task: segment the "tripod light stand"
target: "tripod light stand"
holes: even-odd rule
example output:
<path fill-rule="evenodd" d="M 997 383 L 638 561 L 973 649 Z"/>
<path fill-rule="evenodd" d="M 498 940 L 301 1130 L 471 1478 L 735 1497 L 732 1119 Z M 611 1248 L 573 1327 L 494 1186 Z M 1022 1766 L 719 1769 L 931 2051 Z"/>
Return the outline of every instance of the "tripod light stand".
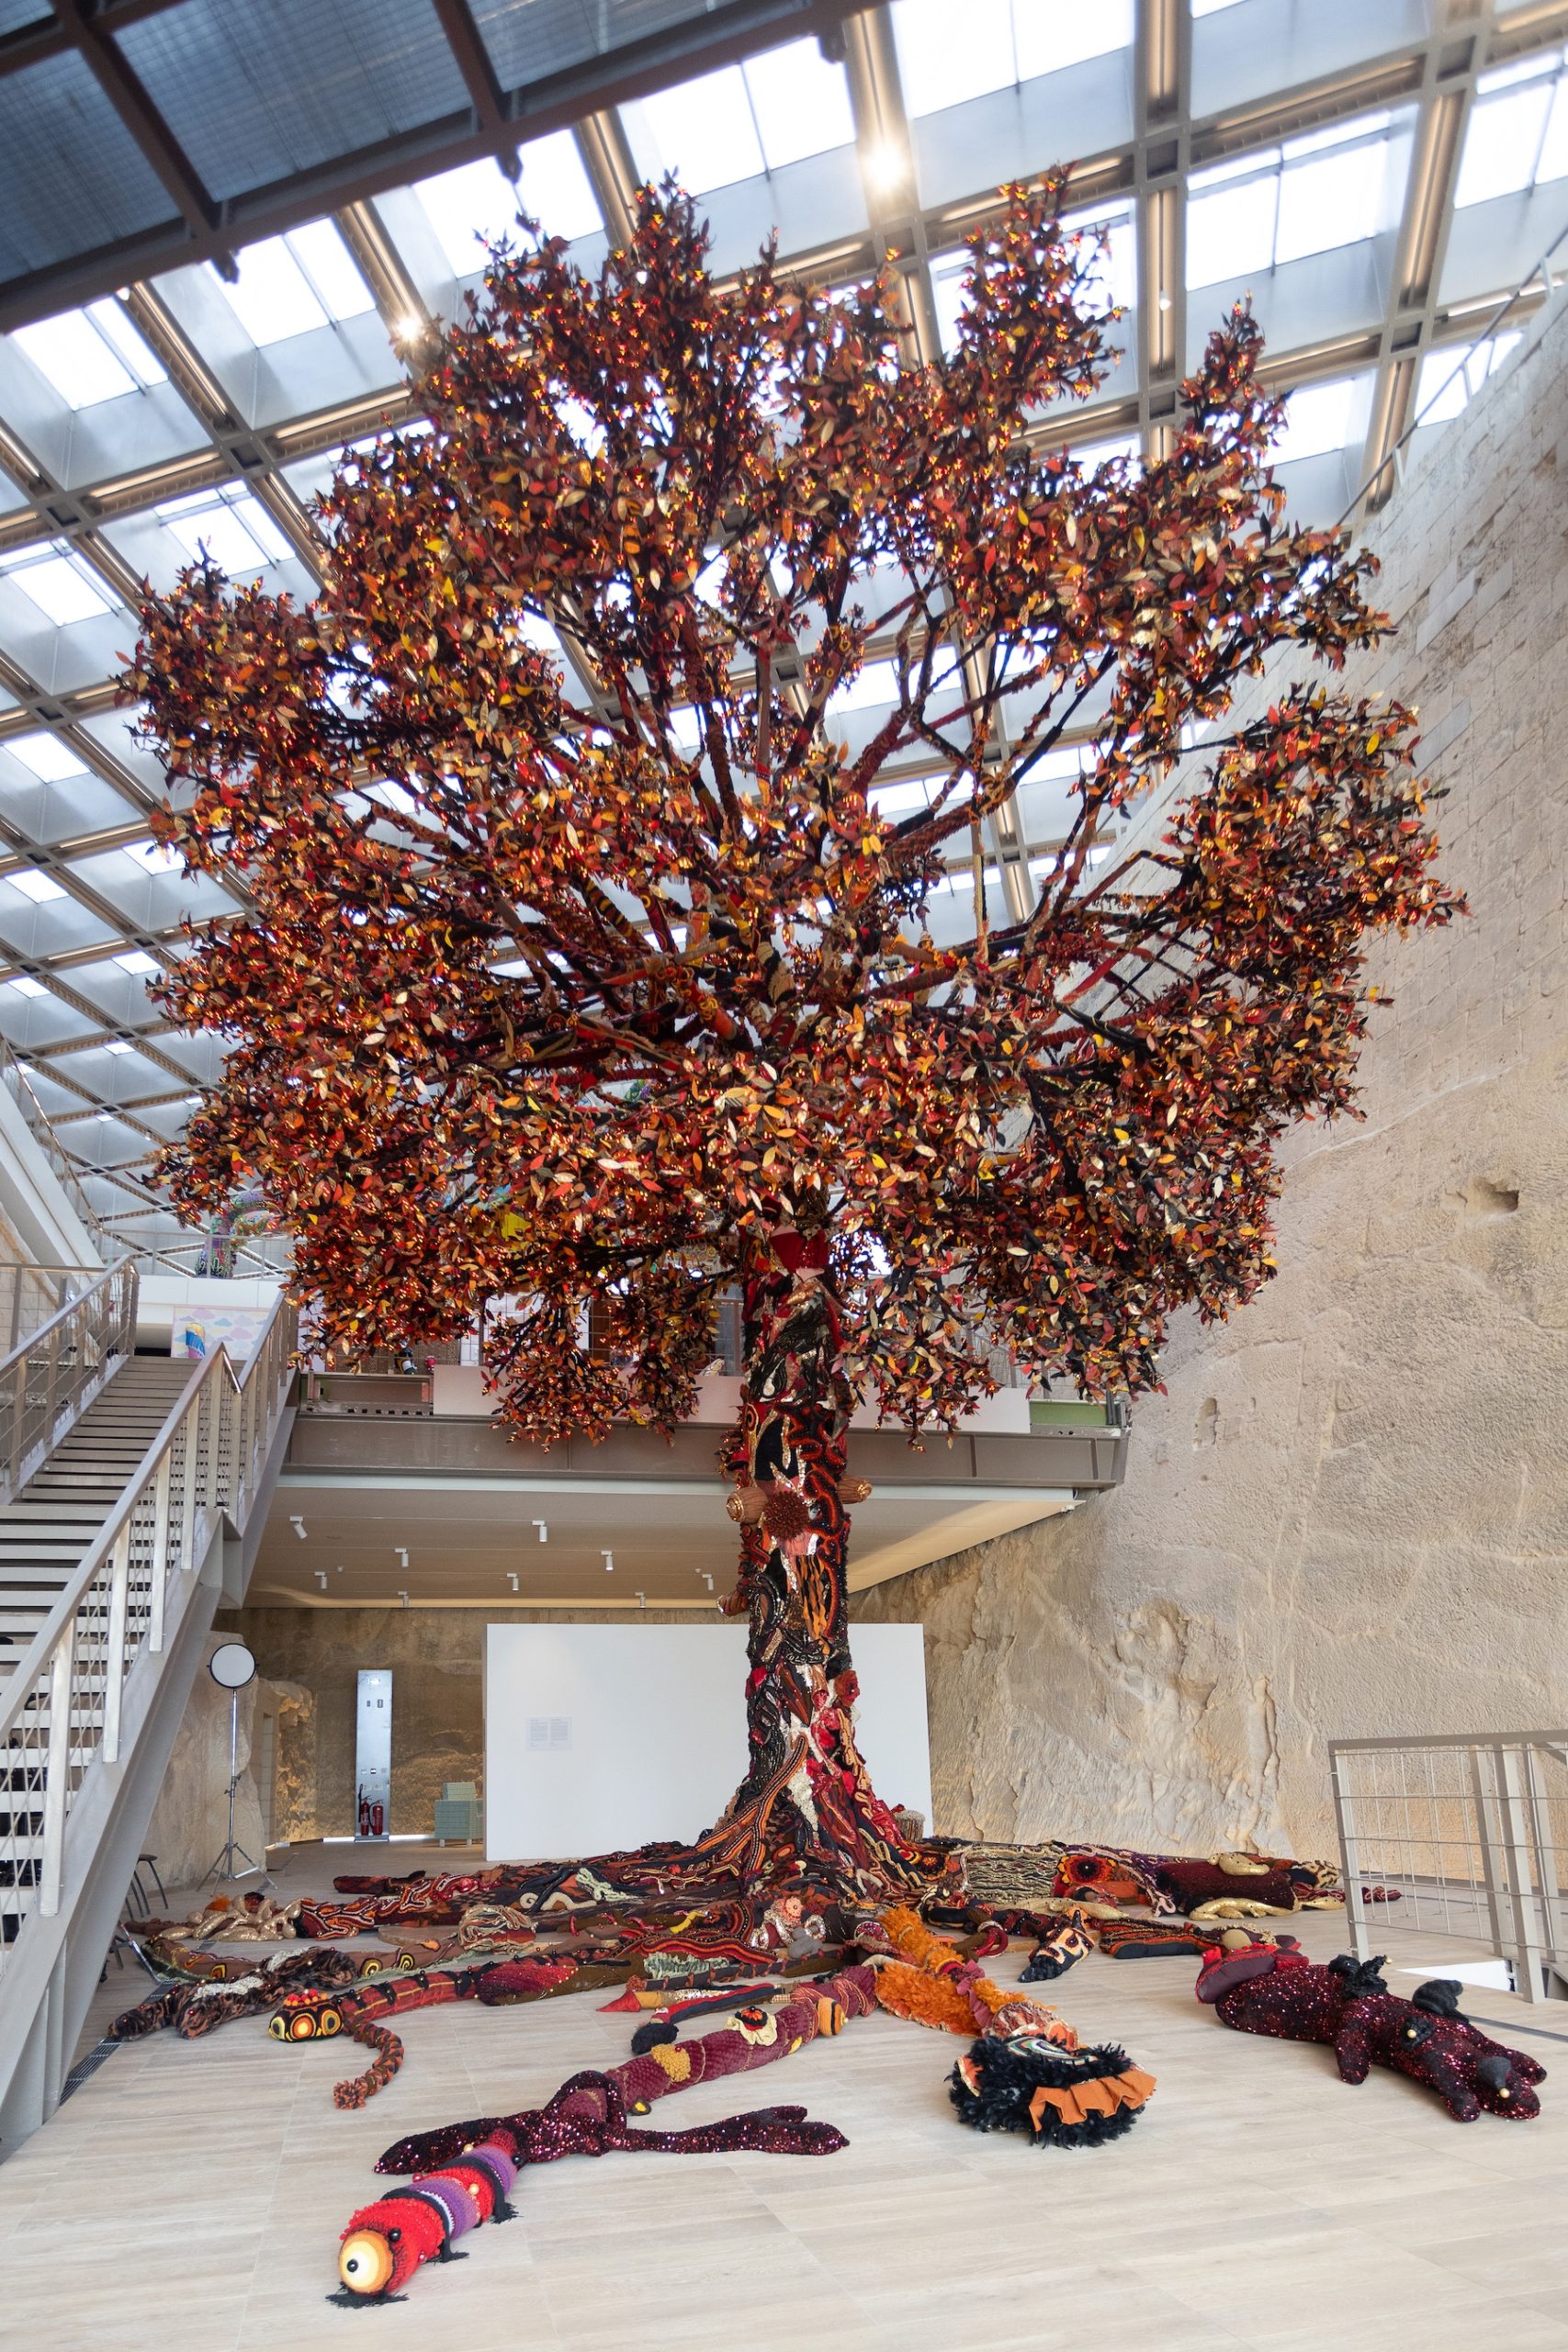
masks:
<path fill-rule="evenodd" d="M 228 1819 L 226 1842 L 200 1883 L 204 1887 L 210 1880 L 220 1883 L 263 1870 L 264 1864 L 254 1860 L 234 1838 L 235 1796 L 238 1779 L 237 1748 L 238 1698 L 240 1690 L 254 1679 L 257 1668 L 254 1656 L 243 1643 L 228 1642 L 218 1646 L 208 1665 L 212 1679 L 231 1693 L 231 1768 L 227 1794 Z M 236 1856 L 244 1863 L 244 1870 L 235 1870 Z"/>

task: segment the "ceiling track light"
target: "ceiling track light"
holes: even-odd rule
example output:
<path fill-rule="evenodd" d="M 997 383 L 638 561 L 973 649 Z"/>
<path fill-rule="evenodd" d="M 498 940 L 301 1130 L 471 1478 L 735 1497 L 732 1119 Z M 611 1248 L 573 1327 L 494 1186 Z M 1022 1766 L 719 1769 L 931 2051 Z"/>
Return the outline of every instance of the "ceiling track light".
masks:
<path fill-rule="evenodd" d="M 519 1577 L 516 1571 L 506 1572 L 513 1594 L 517 1594 L 519 1590 Z"/>
<path fill-rule="evenodd" d="M 307 1540 L 307 1532 L 301 1516 L 295 1515 L 290 1517 L 289 1523 L 300 1542 Z"/>
<path fill-rule="evenodd" d="M 408 1610 L 411 1606 L 409 1591 L 400 1589 L 398 1596 L 403 1610 Z"/>
<path fill-rule="evenodd" d="M 328 1588 L 328 1579 L 324 1570 L 318 1569 L 314 1573 L 319 1583 L 321 1589 L 324 1593 Z"/>
<path fill-rule="evenodd" d="M 546 1544 L 548 1539 L 548 1527 L 547 1522 L 541 1520 L 533 1520 L 529 1523 L 538 1531 L 538 1540 L 541 1544 Z"/>
<path fill-rule="evenodd" d="M 646 1610 L 647 1603 L 645 1591 L 638 1589 L 636 1593 L 636 1598 L 639 1610 Z"/>
<path fill-rule="evenodd" d="M 604 1550 L 602 1555 L 604 1559 L 606 1573 L 614 1573 L 614 1558 L 613 1552 L 609 1550 Z"/>
<path fill-rule="evenodd" d="M 394 1547 L 397 1556 L 403 1570 L 407 1572 L 409 1565 L 409 1553 L 406 1547 Z"/>

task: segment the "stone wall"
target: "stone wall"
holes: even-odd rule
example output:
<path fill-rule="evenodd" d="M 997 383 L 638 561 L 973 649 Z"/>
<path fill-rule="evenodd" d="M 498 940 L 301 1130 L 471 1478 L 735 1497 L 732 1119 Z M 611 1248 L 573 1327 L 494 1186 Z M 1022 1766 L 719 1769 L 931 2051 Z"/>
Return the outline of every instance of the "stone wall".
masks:
<path fill-rule="evenodd" d="M 860 1595 L 857 1617 L 926 1622 L 938 1829 L 1029 1838 L 1057 1830 L 1187 1848 L 1249 1836 L 1301 1852 L 1332 1850 L 1325 1743 L 1332 1736 L 1561 1726 L 1568 1717 L 1568 1028 L 1564 1019 L 1564 858 L 1568 837 L 1568 315 L 1562 314 L 1434 445 L 1370 536 L 1385 566 L 1379 594 L 1400 633 L 1347 682 L 1420 707 L 1426 765 L 1449 792 L 1438 811 L 1447 876 L 1470 895 L 1472 920 L 1413 943 L 1379 944 L 1368 976 L 1395 998 L 1375 1019 L 1362 1069 L 1365 1122 L 1302 1129 L 1289 1141 L 1276 1281 L 1227 1327 L 1175 1331 L 1164 1363 L 1167 1394 L 1138 1404 L 1125 1487 L 1078 1510 Z"/>
<path fill-rule="evenodd" d="M 389 1668 L 393 1674 L 391 1792 L 389 1826 L 394 1833 L 429 1832 L 445 1782 L 472 1781 L 483 1792 L 483 1664 L 485 1626 L 491 1623 L 570 1623 L 571 1611 L 489 1609 L 248 1609 L 220 1618 L 228 1636 L 248 1642 L 273 1692 L 277 1715 L 274 1835 L 283 1840 L 352 1834 L 355 1826 L 355 1713 L 357 1673 L 363 1668 Z M 691 1611 L 594 1611 L 592 1623 L 693 1623 Z M 185 1770 L 178 1750 L 170 1778 Z"/>

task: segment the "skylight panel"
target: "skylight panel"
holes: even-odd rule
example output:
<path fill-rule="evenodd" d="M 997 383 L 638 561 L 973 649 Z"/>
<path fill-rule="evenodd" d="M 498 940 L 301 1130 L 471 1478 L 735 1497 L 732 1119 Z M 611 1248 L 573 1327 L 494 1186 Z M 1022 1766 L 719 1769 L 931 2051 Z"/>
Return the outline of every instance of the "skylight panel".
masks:
<path fill-rule="evenodd" d="M 68 405 L 75 412 L 136 390 L 137 379 L 84 311 L 78 311 L 15 329 L 10 338 Z"/>
<path fill-rule="evenodd" d="M 1240 0 L 1190 0 L 1190 15 L 1196 19 L 1213 15 L 1240 4 Z"/>
<path fill-rule="evenodd" d="M 1537 186 L 1568 175 L 1568 76 L 1559 77 L 1554 86 L 1552 103 L 1536 166 L 1534 180 Z"/>
<path fill-rule="evenodd" d="M 19 975 L 11 978 L 6 985 L 25 999 L 35 999 L 46 995 L 48 991 L 42 983 L 28 975 Z"/>
<path fill-rule="evenodd" d="M 145 341 L 118 300 L 104 299 L 87 306 L 86 315 L 130 371 L 139 386 L 150 386 L 166 381 L 166 371 L 149 344 Z"/>
<path fill-rule="evenodd" d="M 1082 0 L 1013 0 L 1013 20 L 1017 77 L 1021 82 L 1130 46 L 1134 38 L 1133 0 L 1098 0 L 1087 7 Z"/>
<path fill-rule="evenodd" d="M 289 232 L 285 242 L 331 320 L 339 321 L 366 314 L 375 309 L 374 296 L 334 223 L 322 219 Z"/>
<path fill-rule="evenodd" d="M 184 863 L 177 851 L 152 840 L 120 845 L 124 854 L 144 873 L 161 876 L 181 871 Z"/>
<path fill-rule="evenodd" d="M 856 134 L 846 74 L 842 67 L 826 61 L 815 38 L 792 42 L 749 60 L 741 69 L 766 167 L 772 171 L 853 141 Z"/>
<path fill-rule="evenodd" d="M 41 732 L 6 740 L 4 748 L 42 782 L 52 783 L 87 773 L 85 764 L 69 745 L 53 734 Z"/>
<path fill-rule="evenodd" d="M 5 567 L 6 576 L 52 622 L 61 627 L 100 616 L 116 609 L 110 600 L 98 590 L 77 558 L 58 551 L 48 556 L 15 562 Z"/>
<path fill-rule="evenodd" d="M 1130 310 L 1136 301 L 1136 272 L 1135 242 L 1130 206 L 1123 205 L 1109 209 L 1100 208 L 1063 215 L 1063 227 L 1070 232 L 1103 234 L 1104 243 L 1098 256 L 1089 261 L 1089 300 Z"/>
<path fill-rule="evenodd" d="M 960 9 L 953 0 L 895 0 L 892 14 L 907 111 L 913 119 L 1129 47 L 1133 39 L 1133 0 L 967 0 Z"/>
<path fill-rule="evenodd" d="M 65 898 L 65 888 L 51 875 L 39 868 L 19 868 L 3 877 L 34 904 L 44 904 Z"/>
<path fill-rule="evenodd" d="M 150 976 L 158 972 L 161 968 L 157 959 L 141 949 L 114 956 L 113 960 L 119 968 L 130 976 L 139 978 Z"/>
<path fill-rule="evenodd" d="M 1269 458 L 1275 466 L 1286 465 L 1339 450 L 1359 437 L 1364 428 L 1365 379 L 1346 379 L 1325 384 L 1305 387 L 1288 396 L 1285 421 Z"/>
<path fill-rule="evenodd" d="M 1388 156 L 1388 141 L 1373 141 L 1346 151 L 1337 149 L 1286 166 L 1280 176 L 1274 260 L 1280 264 L 1372 237 L 1384 224 L 1382 197 Z"/>
<path fill-rule="evenodd" d="M 231 285 L 212 270 L 213 280 L 254 345 L 264 347 L 373 310 L 374 299 L 335 226 L 329 220 L 319 220 L 288 233 L 243 248 L 237 256 L 238 277 Z"/>
<path fill-rule="evenodd" d="M 1494 373 L 1523 338 L 1516 332 L 1483 340 L 1464 352 L 1452 347 L 1430 353 L 1422 363 L 1416 396 L 1416 417 L 1420 425 L 1436 425 L 1458 416 L 1490 374 Z"/>
<path fill-rule="evenodd" d="M 212 270 L 212 277 L 245 331 L 259 348 L 326 325 L 328 315 L 284 239 L 279 236 L 245 248 L 238 257 L 238 278 L 231 285 Z"/>
<path fill-rule="evenodd" d="M 653 93 L 622 108 L 640 164 L 659 175 L 671 170 L 694 197 L 763 174 L 766 163 L 742 70 L 733 64 L 664 91 Z"/>
<path fill-rule="evenodd" d="M 486 159 L 416 183 L 413 190 L 433 226 L 452 273 L 459 279 L 481 272 L 487 265 L 486 244 L 517 239 L 519 194 L 492 160 Z"/>
<path fill-rule="evenodd" d="M 104 1050 L 110 1055 L 118 1057 L 128 1055 L 133 1051 L 134 1047 L 125 1040 L 118 1038 L 108 1038 L 104 1041 Z"/>
<path fill-rule="evenodd" d="M 603 217 L 572 132 L 563 130 L 525 144 L 519 154 L 522 169 L 519 195 L 525 209 L 538 221 L 545 237 L 559 236 L 570 241 L 603 230 Z"/>
<path fill-rule="evenodd" d="M 231 575 L 281 562 L 293 552 L 289 543 L 259 502 L 246 492 L 234 493 L 202 492 L 162 505 L 154 511 L 193 563 L 207 558 Z"/>
<path fill-rule="evenodd" d="M 1191 289 L 1269 269 L 1272 262 L 1279 185 L 1277 174 L 1258 179 L 1201 189 L 1195 175 L 1187 208 L 1186 284 Z"/>
<path fill-rule="evenodd" d="M 1552 105 L 1552 85 L 1541 79 L 1476 101 L 1471 113 L 1454 199 L 1456 210 L 1530 187 Z"/>
<path fill-rule="evenodd" d="M 957 22 L 953 0 L 894 0 L 892 15 L 906 109 L 912 119 L 1010 85 L 1016 74 L 1010 0 L 965 0 Z M 1025 5 L 1044 6 L 1044 0 L 1025 0 Z"/>

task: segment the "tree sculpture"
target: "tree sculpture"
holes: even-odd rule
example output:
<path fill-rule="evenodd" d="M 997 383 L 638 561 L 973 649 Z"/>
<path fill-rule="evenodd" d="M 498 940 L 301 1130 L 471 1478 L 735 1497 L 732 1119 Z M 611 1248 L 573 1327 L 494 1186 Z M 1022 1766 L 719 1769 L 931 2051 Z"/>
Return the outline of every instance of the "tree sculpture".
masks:
<path fill-rule="evenodd" d="M 1058 175 L 978 232 L 954 351 L 942 367 L 908 366 L 895 278 L 833 293 L 781 279 L 772 260 L 716 284 L 690 202 L 671 187 L 644 193 L 632 242 L 587 279 L 553 243 L 496 254 L 486 290 L 422 376 L 431 424 L 348 453 L 325 500 L 326 586 L 305 608 L 197 568 L 148 604 L 133 674 L 175 796 L 163 831 L 196 868 L 244 869 L 250 910 L 197 943 L 167 992 L 177 1019 L 234 1041 L 225 1077 L 168 1160 L 177 1198 L 205 1215 L 253 1182 L 296 1240 L 297 1280 L 332 1343 L 418 1347 L 505 1298 L 488 1351 L 503 1419 L 544 1442 L 627 1417 L 668 1431 L 693 1406 L 724 1289 L 742 1291 L 743 1407 L 728 1451 L 750 1629 L 749 1777 L 697 1855 L 716 1873 L 815 1870 L 863 1889 L 896 1883 L 917 1865 L 857 1756 L 846 1610 L 846 1426 L 863 1397 L 915 1431 L 947 1429 L 993 1385 L 998 1348 L 1032 1379 L 1069 1376 L 1093 1396 L 1146 1388 L 1173 1309 L 1221 1317 L 1266 1278 L 1277 1136 L 1294 1119 L 1350 1110 L 1367 932 L 1447 921 L 1404 711 L 1295 685 L 1243 726 L 1216 733 L 1237 684 L 1292 642 L 1335 668 L 1382 628 L 1362 591 L 1371 564 L 1331 533 L 1287 528 L 1265 459 L 1280 412 L 1260 383 L 1258 330 L 1240 309 L 1210 341 L 1168 456 L 1087 465 L 1057 446 L 1056 410 L 1103 379 L 1110 314 L 1095 306 L 1096 246 L 1060 229 Z M 1060 854 L 1010 902 L 987 838 L 1056 746 L 1084 747 Z M 1186 787 L 1163 835 L 1136 855 L 1113 847 L 1128 805 L 1182 763 Z M 889 664 L 884 704 L 850 749 L 836 717 L 872 650 Z"/>

